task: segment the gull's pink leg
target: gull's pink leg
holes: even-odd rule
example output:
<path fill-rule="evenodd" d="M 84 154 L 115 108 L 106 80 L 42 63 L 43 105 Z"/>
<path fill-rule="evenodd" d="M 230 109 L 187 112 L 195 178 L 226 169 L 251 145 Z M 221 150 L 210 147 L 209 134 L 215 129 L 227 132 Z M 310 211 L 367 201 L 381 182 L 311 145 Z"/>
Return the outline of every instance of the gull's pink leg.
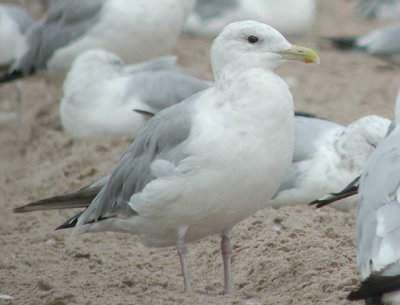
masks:
<path fill-rule="evenodd" d="M 185 238 L 188 227 L 184 226 L 185 227 L 180 227 L 178 230 L 178 236 L 176 246 L 177 251 L 180 261 L 184 282 L 184 292 L 187 293 L 191 292 L 190 278 L 188 268 L 188 263 L 186 254 L 188 253 L 187 247 L 185 242 Z"/>
<path fill-rule="evenodd" d="M 224 270 L 224 287 L 223 294 L 227 294 L 232 292 L 232 281 L 231 262 L 231 258 L 232 250 L 231 246 L 230 237 L 231 230 L 226 230 L 222 232 L 221 239 L 221 252 L 223 260 Z"/>

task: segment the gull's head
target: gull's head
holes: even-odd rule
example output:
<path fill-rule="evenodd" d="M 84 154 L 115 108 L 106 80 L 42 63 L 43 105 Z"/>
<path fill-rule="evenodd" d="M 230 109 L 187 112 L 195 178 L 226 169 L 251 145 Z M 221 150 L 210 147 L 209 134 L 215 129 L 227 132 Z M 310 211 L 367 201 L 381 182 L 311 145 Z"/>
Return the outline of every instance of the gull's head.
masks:
<path fill-rule="evenodd" d="M 81 72 L 85 74 L 90 73 L 90 74 L 113 75 L 114 73 L 118 73 L 124 68 L 124 64 L 121 58 L 115 54 L 106 50 L 98 48 L 94 48 L 83 52 L 76 58 L 73 64 L 72 68 Z"/>
<path fill-rule="evenodd" d="M 253 68 L 260 68 L 273 70 L 283 62 L 289 60 L 294 60 L 306 63 L 319 63 L 319 57 L 313 50 L 291 44 L 276 30 L 268 25 L 251 20 L 232 23 L 226 26 L 220 34 L 215 40 L 211 51 L 212 63 L 214 71 L 218 73 L 221 69 L 237 70 L 241 71 Z"/>

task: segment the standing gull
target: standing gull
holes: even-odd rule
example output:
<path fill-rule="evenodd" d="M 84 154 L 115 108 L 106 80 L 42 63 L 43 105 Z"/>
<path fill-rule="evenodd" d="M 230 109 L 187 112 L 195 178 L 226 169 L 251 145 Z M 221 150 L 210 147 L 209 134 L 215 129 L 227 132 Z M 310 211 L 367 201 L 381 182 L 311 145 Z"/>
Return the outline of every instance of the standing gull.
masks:
<path fill-rule="evenodd" d="M 148 119 L 148 113 L 156 113 L 183 100 L 197 92 L 213 86 L 211 82 L 200 80 L 189 75 L 181 68 L 176 65 L 176 57 L 165 57 L 130 66 L 125 66 L 120 57 L 113 53 L 100 49 L 91 49 L 83 53 L 76 59 L 67 75 L 64 85 L 64 91 L 60 109 L 61 121 L 64 129 L 75 139 L 99 140 L 108 138 L 123 137 L 135 138 L 139 129 Z"/>
<path fill-rule="evenodd" d="M 321 197 L 326 194 L 340 191 L 353 180 L 362 173 L 366 162 L 370 154 L 384 138 L 391 120 L 377 116 L 367 116 L 357 120 L 346 127 L 329 121 L 314 118 L 300 117 L 295 116 L 295 144 L 292 164 L 278 191 L 268 205 L 277 208 L 289 205 L 306 204 Z M 330 206 L 342 210 L 350 210 L 355 206 L 357 198 L 349 198 Z"/>
<path fill-rule="evenodd" d="M 359 201 L 356 216 L 357 244 L 358 251 L 357 256 L 357 263 L 362 279 L 361 286 L 349 294 L 348 298 L 352 300 L 359 299 L 365 299 L 367 304 L 400 304 L 400 191 L 400 93 L 396 103 L 396 116 L 390 133 L 371 155 L 367 162 L 365 170 L 360 179 L 359 192 Z"/>
<path fill-rule="evenodd" d="M 30 28 L 27 34 L 27 47 L 15 62 L 13 68 L 5 75 L 0 78 L 0 82 L 11 81 L 44 70 L 48 71 L 51 79 L 62 80 L 74 60 L 82 51 L 96 47 L 104 48 L 119 55 L 127 63 L 134 63 L 169 53 L 180 34 L 187 16 L 194 4 L 194 0 L 165 0 L 156 2 L 143 0 L 59 0 L 53 2 L 43 20 L 36 23 Z"/>
<path fill-rule="evenodd" d="M 90 188 L 86 188 L 76 194 L 67 195 L 65 203 L 62 197 L 57 197 L 55 202 L 49 199 L 17 208 L 16 213 L 42 209 L 79 207 L 88 206 L 85 210 L 63 224 L 59 228 L 75 227 L 75 233 L 107 231 L 125 232 L 138 234 L 145 245 L 158 247 L 175 246 L 179 255 L 184 281 L 185 291 L 191 290 L 188 268 L 186 243 L 214 234 L 221 234 L 221 247 L 224 269 L 224 294 L 232 291 L 230 233 L 233 226 L 262 208 L 278 188 L 292 159 L 293 143 L 293 100 L 287 84 L 272 71 L 286 60 L 298 60 L 308 63 L 320 62 L 318 56 L 311 50 L 290 44 L 279 32 L 267 25 L 253 21 L 243 21 L 228 25 L 213 43 L 211 54 L 212 67 L 215 79 L 215 86 L 205 90 L 180 103 L 159 112 L 146 124 L 134 142 L 123 156 L 109 178 L 105 178 Z M 98 185 L 103 185 L 100 190 L 96 192 Z M 273 177 L 265 173 L 274 173 Z"/>

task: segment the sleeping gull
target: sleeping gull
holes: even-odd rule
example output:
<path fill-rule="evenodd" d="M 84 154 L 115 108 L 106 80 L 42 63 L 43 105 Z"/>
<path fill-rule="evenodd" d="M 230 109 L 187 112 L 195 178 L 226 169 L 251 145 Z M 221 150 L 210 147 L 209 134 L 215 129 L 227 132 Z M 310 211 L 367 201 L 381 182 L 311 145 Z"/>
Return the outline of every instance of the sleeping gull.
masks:
<path fill-rule="evenodd" d="M 344 50 L 356 50 L 384 58 L 397 64 L 400 64 L 400 23 L 396 23 L 373 31 L 362 36 L 346 37 L 327 38 L 334 47 Z"/>
<path fill-rule="evenodd" d="M 194 4 L 194 0 L 165 0 L 157 2 L 141 0 L 59 0 L 53 2 L 43 20 L 36 23 L 30 28 L 27 37 L 27 46 L 16 61 L 12 69 L 0 78 L 0 83 L 24 77 L 42 70 L 47 70 L 51 80 L 62 81 L 67 71 L 78 54 L 85 50 L 96 47 L 104 48 L 119 55 L 127 63 L 134 63 L 169 53 L 180 34 L 187 16 Z"/>
<path fill-rule="evenodd" d="M 139 129 L 148 119 L 146 113 L 153 114 L 181 101 L 197 92 L 213 86 L 211 82 L 197 79 L 187 74 L 181 69 L 175 65 L 176 57 L 165 57 L 126 67 L 118 55 L 101 49 L 91 49 L 78 56 L 67 75 L 64 85 L 64 92 L 60 109 L 61 120 L 64 130 L 70 134 L 72 138 L 94 140 L 119 137 L 135 137 Z"/>
<path fill-rule="evenodd" d="M 230 231 L 233 226 L 262 208 L 278 188 L 292 159 L 293 143 L 293 100 L 287 84 L 272 71 L 286 60 L 298 60 L 308 63 L 319 62 L 319 58 L 312 50 L 292 45 L 279 32 L 267 25 L 253 21 L 243 21 L 227 25 L 214 42 L 211 51 L 212 67 L 215 79 L 215 86 L 205 90 L 180 103 L 163 110 L 150 119 L 128 150 L 123 156 L 110 176 L 76 194 L 68 195 L 63 203 L 63 197 L 57 197 L 55 203 L 50 199 L 15 209 L 19 212 L 56 208 L 87 207 L 86 209 L 63 224 L 59 228 L 75 227 L 75 233 L 107 231 L 125 232 L 138 234 L 145 245 L 158 247 L 175 246 L 181 262 L 185 291 L 190 291 L 186 243 L 214 234 L 221 234 L 221 249 L 224 266 L 224 294 L 232 291 Z M 275 176 L 266 175 L 273 172 Z"/>
<path fill-rule="evenodd" d="M 212 37 L 216 36 L 226 24 L 236 21 L 250 19 L 269 24 L 285 35 L 294 35 L 301 34 L 308 30 L 313 24 L 315 17 L 316 8 L 314 0 L 254 0 L 250 1 L 246 0 L 221 0 L 217 1 L 211 0 L 198 0 L 186 23 L 185 31 L 197 35 Z"/>
<path fill-rule="evenodd" d="M 357 120 L 346 127 L 329 121 L 314 118 L 300 117 L 295 116 L 295 140 L 293 160 L 288 172 L 278 191 L 268 205 L 277 208 L 289 205 L 306 204 L 326 194 L 340 191 L 353 180 L 362 173 L 365 163 L 372 152 L 385 136 L 391 120 L 377 116 L 367 116 Z M 350 198 L 336 203 L 331 206 L 341 210 L 348 210 L 354 207 L 356 203 L 356 198 Z"/>
<path fill-rule="evenodd" d="M 357 7 L 357 11 L 364 17 L 370 19 L 397 19 L 400 15 L 400 0 L 361 0 Z"/>

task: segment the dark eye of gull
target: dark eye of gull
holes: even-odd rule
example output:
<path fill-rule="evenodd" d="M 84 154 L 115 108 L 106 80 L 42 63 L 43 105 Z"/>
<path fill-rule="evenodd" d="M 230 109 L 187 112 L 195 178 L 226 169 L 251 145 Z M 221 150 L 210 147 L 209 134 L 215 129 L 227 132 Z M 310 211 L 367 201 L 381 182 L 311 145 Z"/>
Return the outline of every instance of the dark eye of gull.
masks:
<path fill-rule="evenodd" d="M 251 35 L 247 37 L 247 39 L 249 43 L 253 44 L 257 42 L 259 41 L 257 40 L 259 40 L 257 36 Z"/>

